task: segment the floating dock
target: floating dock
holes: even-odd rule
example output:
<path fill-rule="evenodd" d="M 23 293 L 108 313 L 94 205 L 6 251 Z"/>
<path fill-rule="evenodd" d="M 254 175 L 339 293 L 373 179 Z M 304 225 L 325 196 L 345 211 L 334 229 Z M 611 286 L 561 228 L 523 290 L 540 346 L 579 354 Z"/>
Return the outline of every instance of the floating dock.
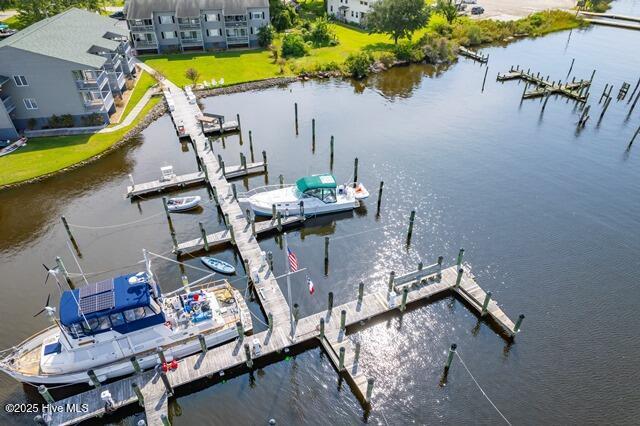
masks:
<path fill-rule="evenodd" d="M 483 55 L 479 52 L 460 46 L 458 49 L 458 53 L 463 56 L 470 58 L 478 62 L 483 63 L 487 63 L 489 58 L 489 55 Z"/>
<path fill-rule="evenodd" d="M 253 289 L 268 320 L 268 329 L 250 337 L 240 336 L 237 340 L 212 348 L 204 348 L 200 352 L 179 360 L 177 370 L 166 373 L 156 370 L 145 371 L 53 403 L 50 416 L 44 419 L 48 424 L 61 425 L 75 424 L 137 402 L 144 408 L 148 426 L 169 425 L 167 403 L 177 387 L 215 376 L 222 376 L 238 367 L 251 370 L 257 361 L 272 362 L 267 356 L 276 354 L 281 357 L 296 345 L 318 342 L 325 350 L 338 372 L 347 378 L 354 392 L 365 405 L 371 403 L 374 381 L 359 366 L 360 344 L 352 343 L 348 336 L 348 328 L 385 314 L 405 311 L 410 304 L 446 294 L 460 295 L 471 309 L 492 319 L 506 337 L 511 338 L 518 332 L 524 315 L 514 324 L 484 290 L 479 287 L 468 266 L 462 263 L 462 249 L 454 266 L 444 268 L 442 256 L 432 265 L 425 267 L 420 264 L 416 270 L 396 277 L 391 271 L 385 290 L 367 292 L 363 282 L 359 285 L 356 299 L 337 306 L 333 306 L 333 294 L 330 293 L 326 310 L 300 319 L 296 309 L 292 312 L 256 239 L 258 222 L 251 226 L 251 219 L 245 216 L 196 118 L 200 113 L 197 103 L 191 102 L 187 95 L 171 83 L 167 83 L 171 90 L 171 114 L 174 120 L 182 120 L 199 155 L 199 159 L 207 184 L 213 189 L 218 206 L 226 218 L 227 234 L 212 234 L 212 240 L 219 241 L 233 238 L 237 250 L 242 258 Z M 63 409 L 70 404 L 87 404 L 88 408 L 85 412 L 74 412 Z M 107 408 L 100 395 L 105 389 L 111 393 L 114 404 Z M 186 249 L 197 249 L 205 245 L 205 241 L 196 239 L 182 247 Z M 265 231 L 279 227 L 277 221 L 262 222 Z"/>

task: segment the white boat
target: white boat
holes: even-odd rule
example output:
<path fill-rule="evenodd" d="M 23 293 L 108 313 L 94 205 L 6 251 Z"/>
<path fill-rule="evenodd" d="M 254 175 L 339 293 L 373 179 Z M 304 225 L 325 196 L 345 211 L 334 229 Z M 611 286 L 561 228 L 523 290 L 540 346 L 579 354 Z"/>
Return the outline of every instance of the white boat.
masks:
<path fill-rule="evenodd" d="M 295 215 L 303 215 L 307 216 L 318 215 L 354 209 L 360 206 L 360 200 L 367 198 L 370 195 L 362 183 L 356 183 L 337 185 L 335 178 L 332 174 L 322 174 L 309 176 L 298 179 L 294 185 L 272 186 L 260 187 L 246 193 L 238 194 L 238 198 L 241 203 L 249 205 L 256 215 L 267 216 L 273 216 L 274 210 L 284 216 Z"/>
<path fill-rule="evenodd" d="M 0 157 L 6 155 L 7 155 L 15 151 L 19 148 L 26 145 L 27 139 L 26 137 L 21 138 L 15 142 L 1 149 L 0 150 Z"/>
<path fill-rule="evenodd" d="M 81 288 L 62 292 L 60 300 L 58 319 L 52 306 L 42 310 L 49 315 L 54 325 L 36 334 L 10 349 L 3 352 L 0 361 L 0 369 L 20 382 L 36 384 L 62 384 L 92 383 L 87 371 L 92 370 L 100 382 L 110 379 L 134 373 L 133 356 L 142 369 L 153 368 L 161 363 L 157 348 L 161 347 L 167 363 L 201 351 L 199 335 L 203 336 L 209 348 L 236 338 L 239 332 L 238 322 L 246 332 L 252 329 L 250 315 L 241 294 L 225 281 L 203 283 L 162 295 L 147 261 L 147 270 L 142 273 L 125 275 L 91 284 Z"/>
<path fill-rule="evenodd" d="M 187 211 L 193 209 L 197 207 L 201 201 L 201 196 L 188 196 L 186 197 L 181 197 L 171 198 L 167 200 L 167 207 L 170 212 L 182 212 Z"/>

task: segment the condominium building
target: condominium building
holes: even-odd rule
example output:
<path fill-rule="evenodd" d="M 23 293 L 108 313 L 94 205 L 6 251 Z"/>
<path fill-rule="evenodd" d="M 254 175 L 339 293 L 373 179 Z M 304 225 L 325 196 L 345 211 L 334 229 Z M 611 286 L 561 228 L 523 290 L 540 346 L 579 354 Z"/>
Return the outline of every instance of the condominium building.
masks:
<path fill-rule="evenodd" d="M 359 25 L 366 25 L 366 17 L 370 10 L 371 5 L 376 1 L 374 0 L 327 0 L 327 13 L 335 18 L 335 19 L 346 22 Z"/>
<path fill-rule="evenodd" d="M 259 28 L 269 23 L 269 0 L 129 0 L 127 4 L 126 17 L 135 51 L 139 53 L 149 53 L 191 50 L 222 49 L 237 47 L 256 47 L 258 43 L 258 34 Z"/>
<path fill-rule="evenodd" d="M 83 10 L 72 8 L 62 13 L 34 24 L 0 42 L 0 140 L 15 138 L 21 130 L 48 127 L 52 116 L 72 115 L 75 126 L 87 125 L 89 117 L 94 124 L 98 115 L 108 124 L 109 116 L 115 109 L 114 98 L 126 90 L 126 77 L 134 72 L 133 58 L 126 28 L 118 28 L 116 20 Z"/>

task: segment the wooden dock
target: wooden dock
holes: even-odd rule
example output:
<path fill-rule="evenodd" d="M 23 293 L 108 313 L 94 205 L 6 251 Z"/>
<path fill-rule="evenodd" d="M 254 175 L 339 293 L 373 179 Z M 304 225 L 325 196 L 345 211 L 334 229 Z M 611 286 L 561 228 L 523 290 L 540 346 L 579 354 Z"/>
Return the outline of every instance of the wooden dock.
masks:
<path fill-rule="evenodd" d="M 233 244 L 232 237 L 230 229 L 221 231 L 206 235 L 206 240 L 202 237 L 179 243 L 175 252 L 179 254 L 183 254 L 216 248 L 222 245 Z M 305 219 L 304 216 L 291 216 L 286 218 L 282 218 L 280 223 L 275 219 L 251 223 L 247 222 L 245 226 L 249 228 L 255 239 L 258 235 L 294 225 L 303 223 Z M 255 234 L 252 233 L 255 228 Z"/>
<path fill-rule="evenodd" d="M 257 360 L 266 356 L 281 353 L 288 348 L 314 340 L 318 340 L 339 372 L 345 375 L 355 394 L 366 401 L 371 399 L 372 388 L 368 389 L 371 382 L 359 365 L 359 353 L 348 337 L 348 328 L 390 312 L 402 312 L 411 304 L 448 293 L 462 295 L 472 309 L 482 315 L 482 303 L 477 301 L 485 294 L 477 291 L 478 285 L 467 266 L 455 265 L 449 268 L 415 273 L 415 278 L 403 293 L 380 291 L 369 293 L 364 292 L 356 299 L 306 317 L 294 323 L 293 334 L 290 328 L 273 325 L 271 329 L 187 357 L 179 360 L 179 369 L 166 373 L 171 388 L 167 389 L 157 371 L 149 370 L 56 402 L 52 405 L 63 407 L 69 404 L 88 404 L 88 411 L 81 413 L 61 410 L 52 414 L 49 423 L 56 425 L 74 424 L 105 413 L 105 408 L 100 396 L 100 391 L 109 390 L 115 402 L 115 409 L 138 401 L 132 386 L 134 382 L 142 391 L 148 425 L 162 425 L 161 416 L 167 416 L 167 400 L 177 387 L 209 377 L 223 375 L 230 370 L 242 366 L 250 370 Z M 486 312 L 508 336 L 513 336 L 518 331 L 495 302 Z M 272 272 L 265 270 L 260 272 L 260 279 L 267 279 Z M 342 363 L 339 348 L 345 348 Z"/>
<path fill-rule="evenodd" d="M 241 336 L 236 340 L 180 359 L 176 370 L 165 373 L 155 370 L 144 371 L 53 403 L 55 407 L 44 421 L 54 425 L 69 425 L 105 414 L 105 405 L 99 394 L 108 389 L 114 401 L 109 411 L 137 402 L 144 408 L 148 426 L 166 425 L 168 421 L 167 403 L 177 387 L 215 376 L 222 376 L 239 368 L 251 369 L 258 360 L 264 363 L 273 362 L 271 355 L 281 356 L 294 346 L 312 342 L 319 343 L 325 350 L 337 370 L 346 377 L 356 395 L 366 404 L 370 403 L 374 381 L 359 366 L 359 345 L 348 338 L 348 328 L 385 314 L 404 311 L 410 304 L 445 294 L 460 295 L 471 309 L 494 320 L 506 337 L 513 337 L 518 331 L 522 318 L 514 325 L 495 302 L 477 284 L 468 266 L 462 264 L 462 249 L 455 266 L 443 268 L 441 256 L 435 264 L 425 267 L 420 264 L 416 270 L 396 277 L 392 273 L 384 291 L 365 292 L 364 283 L 359 286 L 356 299 L 334 307 L 331 293 L 327 310 L 299 319 L 294 313 L 291 321 L 289 306 L 257 242 L 256 235 L 278 227 L 277 222 L 272 220 L 251 226 L 251 218 L 247 220 L 196 118 L 201 113 L 196 103 L 172 83 L 166 83 L 170 86 L 173 119 L 184 124 L 197 151 L 207 184 L 214 189 L 219 207 L 226 219 L 228 230 L 211 235 L 211 241 L 225 243 L 233 239 L 237 250 L 242 258 L 253 288 L 268 319 L 269 329 L 249 337 Z M 206 244 L 204 240 L 196 239 L 182 244 L 184 250 L 198 249 Z M 87 404 L 89 410 L 82 412 L 64 410 L 71 404 Z M 299 222 L 304 218 L 287 218 L 280 224 Z"/>
<path fill-rule="evenodd" d="M 508 73 L 497 75 L 497 81 L 504 81 L 518 79 L 522 79 L 535 87 L 532 91 L 523 91 L 523 98 L 532 98 L 546 96 L 553 94 L 560 94 L 576 100 L 580 102 L 586 102 L 588 97 L 587 93 L 591 84 L 591 80 L 581 80 L 562 83 L 561 81 L 556 82 L 546 79 L 538 73 L 534 74 L 529 70 L 525 71 L 518 67 L 514 68 L 512 66 Z"/>
<path fill-rule="evenodd" d="M 463 56 L 470 58 L 478 62 L 483 63 L 487 63 L 489 58 L 489 55 L 483 55 L 479 52 L 468 49 L 462 46 L 461 45 L 458 49 L 458 53 Z"/>

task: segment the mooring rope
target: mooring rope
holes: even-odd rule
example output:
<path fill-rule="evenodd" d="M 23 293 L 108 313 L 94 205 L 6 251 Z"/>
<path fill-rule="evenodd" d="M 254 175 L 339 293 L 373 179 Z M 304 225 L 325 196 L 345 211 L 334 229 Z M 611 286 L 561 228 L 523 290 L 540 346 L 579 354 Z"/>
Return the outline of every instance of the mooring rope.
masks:
<path fill-rule="evenodd" d="M 497 407 L 479 384 L 461 357 L 458 351 L 453 353 L 455 353 L 463 366 L 478 388 L 489 402 L 492 406 L 507 424 L 511 426 L 511 424 L 509 421 Z"/>
<path fill-rule="evenodd" d="M 83 229 L 97 230 L 102 229 L 110 229 L 128 226 L 146 221 L 164 214 L 163 212 L 160 212 L 144 218 L 129 222 L 118 224 L 107 225 L 101 226 L 97 226 L 81 225 L 69 223 L 67 224 L 71 227 Z"/>

